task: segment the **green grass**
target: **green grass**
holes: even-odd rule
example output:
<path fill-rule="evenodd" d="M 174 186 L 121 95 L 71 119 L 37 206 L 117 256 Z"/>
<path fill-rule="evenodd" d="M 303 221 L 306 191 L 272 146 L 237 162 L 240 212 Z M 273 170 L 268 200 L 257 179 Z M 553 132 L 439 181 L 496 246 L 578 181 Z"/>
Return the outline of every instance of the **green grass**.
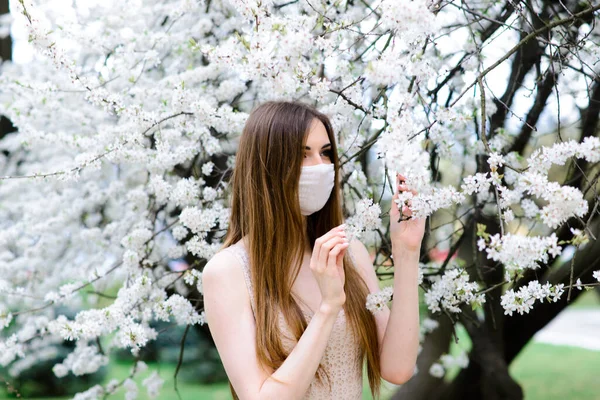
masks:
<path fill-rule="evenodd" d="M 221 400 L 232 399 L 231 395 L 229 391 L 229 387 L 227 383 L 223 383 L 208 385 L 200 385 L 183 382 L 179 377 L 177 386 L 182 399 L 202 399 Z M 143 379 L 156 369 L 161 377 L 165 381 L 161 390 L 160 399 L 177 399 L 177 394 L 174 388 L 174 377 L 175 365 L 169 364 L 158 364 L 148 363 L 149 368 L 141 375 L 141 379 L 135 379 L 140 389 L 138 399 L 141 400 L 151 399 L 147 395 L 146 388 L 140 385 Z M 127 363 L 115 363 L 110 371 L 107 378 L 107 382 L 112 379 L 117 379 L 121 380 L 130 374 L 131 364 Z M 125 389 L 121 388 L 114 397 L 116 399 L 124 398 Z"/>
<path fill-rule="evenodd" d="M 588 400 L 597 400 L 600 396 L 600 378 L 598 374 L 600 370 L 600 352 L 587 350 L 581 348 L 538 343 L 533 342 L 528 344 L 511 365 L 508 372 L 520 383 L 524 391 L 526 400 L 563 400 L 567 399 Z"/>

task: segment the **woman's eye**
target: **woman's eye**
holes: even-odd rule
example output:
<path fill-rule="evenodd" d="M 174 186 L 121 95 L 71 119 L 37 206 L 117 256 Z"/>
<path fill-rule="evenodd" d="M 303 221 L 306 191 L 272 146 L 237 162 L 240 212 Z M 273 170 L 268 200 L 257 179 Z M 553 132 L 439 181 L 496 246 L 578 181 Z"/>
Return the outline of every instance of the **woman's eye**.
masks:
<path fill-rule="evenodd" d="M 331 150 L 328 150 L 321 153 L 321 155 L 323 155 L 329 158 L 330 159 L 332 159 L 333 154 Z M 307 158 L 308 155 L 305 152 L 303 158 Z"/>

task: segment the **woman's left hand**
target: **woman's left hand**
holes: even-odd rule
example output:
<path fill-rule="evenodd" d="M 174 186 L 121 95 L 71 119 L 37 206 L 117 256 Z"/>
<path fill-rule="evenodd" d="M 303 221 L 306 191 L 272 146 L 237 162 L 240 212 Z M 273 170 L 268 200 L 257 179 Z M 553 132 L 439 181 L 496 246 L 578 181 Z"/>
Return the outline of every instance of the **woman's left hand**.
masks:
<path fill-rule="evenodd" d="M 416 251 L 420 250 L 421 242 L 424 234 L 425 222 L 425 218 L 413 218 L 399 222 L 400 218 L 400 211 L 396 202 L 399 196 L 399 192 L 410 190 L 415 196 L 418 192 L 414 189 L 409 189 L 404 183 L 405 177 L 397 173 L 396 186 L 396 190 L 392 198 L 392 203 L 390 213 L 390 234 L 393 247 L 399 246 L 405 250 Z M 413 214 L 409 207 L 403 204 L 402 215 L 403 220 Z M 411 205 L 409 199 L 409 206 Z"/>

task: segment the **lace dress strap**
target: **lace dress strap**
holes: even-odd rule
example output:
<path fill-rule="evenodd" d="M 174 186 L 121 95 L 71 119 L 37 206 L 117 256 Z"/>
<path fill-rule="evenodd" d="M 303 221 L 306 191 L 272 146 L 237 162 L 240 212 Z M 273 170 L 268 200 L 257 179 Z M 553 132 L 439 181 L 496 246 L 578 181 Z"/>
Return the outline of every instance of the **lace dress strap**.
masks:
<path fill-rule="evenodd" d="M 244 248 L 243 248 L 238 244 L 234 244 L 224 249 L 224 251 L 228 251 L 234 254 L 239 260 L 242 267 L 244 278 L 249 295 L 253 314 L 256 319 L 255 303 L 253 290 L 251 278 L 250 273 L 249 258 Z"/>

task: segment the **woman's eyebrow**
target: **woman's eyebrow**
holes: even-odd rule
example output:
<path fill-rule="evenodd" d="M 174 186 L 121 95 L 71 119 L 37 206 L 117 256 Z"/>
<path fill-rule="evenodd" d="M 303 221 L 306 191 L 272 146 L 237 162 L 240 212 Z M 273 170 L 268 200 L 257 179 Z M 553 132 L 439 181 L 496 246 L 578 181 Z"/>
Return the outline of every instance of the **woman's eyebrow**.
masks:
<path fill-rule="evenodd" d="M 328 144 L 323 145 L 321 149 L 324 149 L 331 146 L 331 143 L 326 143 Z M 305 146 L 306 151 L 307 150 L 311 150 L 312 149 L 308 146 Z"/>

